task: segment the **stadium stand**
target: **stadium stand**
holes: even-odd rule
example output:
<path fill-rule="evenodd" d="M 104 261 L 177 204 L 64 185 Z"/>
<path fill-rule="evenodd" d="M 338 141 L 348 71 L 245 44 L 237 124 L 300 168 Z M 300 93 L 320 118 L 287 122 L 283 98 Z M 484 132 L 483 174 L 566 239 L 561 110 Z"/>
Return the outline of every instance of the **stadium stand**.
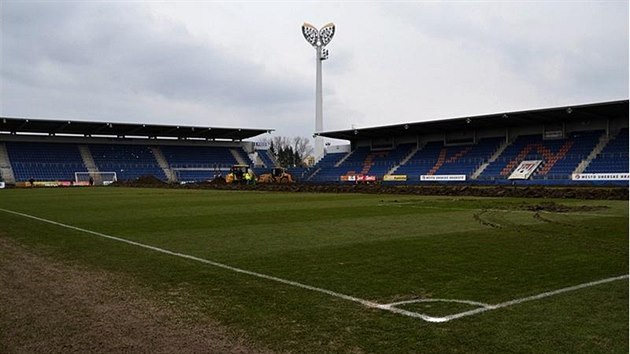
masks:
<path fill-rule="evenodd" d="M 376 176 L 380 178 L 402 161 L 402 159 L 410 153 L 416 145 L 413 144 L 402 144 L 397 146 L 393 149 L 387 150 L 380 149 L 372 152 L 369 147 L 360 147 L 348 154 L 333 154 L 330 159 L 327 154 L 315 167 L 319 171 L 310 181 L 320 181 L 324 182 L 331 181 L 338 181 L 340 176 L 349 175 L 369 175 Z M 335 155 L 342 155 L 341 157 Z"/>
<path fill-rule="evenodd" d="M 337 181 L 339 176 L 332 172 L 327 172 L 333 168 L 344 158 L 349 155 L 346 153 L 331 153 L 323 156 L 311 169 L 312 172 L 306 177 L 306 181 L 315 182 L 322 182 Z"/>
<path fill-rule="evenodd" d="M 608 143 L 604 148 L 590 164 L 586 168 L 585 173 L 627 173 L 629 170 L 629 152 L 628 145 L 629 137 L 628 128 L 623 129 L 612 139 Z"/>
<path fill-rule="evenodd" d="M 220 174 L 225 175 L 229 170 L 232 165 L 239 164 L 243 162 L 251 166 L 251 162 L 242 149 L 218 146 L 186 146 L 164 145 L 159 147 L 168 163 L 170 169 L 174 171 L 178 181 L 204 181 L 211 180 Z M 237 158 L 240 158 L 240 162 Z"/>
<path fill-rule="evenodd" d="M 541 134 L 519 136 L 506 148 L 500 156 L 485 169 L 479 179 L 484 180 L 496 180 L 507 179 L 514 169 L 524 160 L 542 160 L 543 162 L 534 174 L 533 179 L 568 179 L 576 169 L 579 163 L 585 159 L 593 149 L 603 132 L 599 131 L 575 132 L 565 139 L 544 140 Z"/>
<path fill-rule="evenodd" d="M 265 168 L 269 169 L 275 167 L 277 167 L 275 163 L 270 155 L 269 156 L 270 152 L 269 150 L 256 150 L 256 153 L 263 163 Z"/>
<path fill-rule="evenodd" d="M 294 181 L 303 181 L 307 175 L 309 169 L 304 167 L 289 167 L 291 168 L 287 168 L 287 172 L 292 176 Z"/>
<path fill-rule="evenodd" d="M 90 144 L 88 146 L 96 165 L 101 172 L 116 172 L 118 180 L 132 180 L 141 176 L 150 175 L 154 176 L 159 179 L 166 181 L 167 177 L 162 169 L 159 165 L 149 146 L 144 145 Z"/>
<path fill-rule="evenodd" d="M 247 165 L 252 166 L 253 162 L 250 158 L 248 154 L 241 148 L 231 148 L 230 151 L 239 164 Z"/>
<path fill-rule="evenodd" d="M 76 144 L 56 143 L 9 142 L 6 142 L 6 148 L 16 181 L 27 181 L 31 179 L 42 181 L 55 180 L 73 181 L 75 178 L 74 172 L 88 172 L 84 164 Z"/>
<path fill-rule="evenodd" d="M 319 171 L 309 180 L 320 182 L 338 181 L 340 176 L 358 174 L 372 174 L 382 178 L 385 173 L 410 176 L 413 180 L 422 175 L 466 175 L 469 180 L 484 163 L 488 164 L 478 178 L 471 178 L 480 181 L 490 181 L 505 180 L 522 160 L 539 160 L 543 161 L 531 179 L 540 180 L 569 180 L 571 175 L 593 150 L 605 132 L 601 130 L 572 132 L 564 139 L 544 140 L 541 134 L 522 135 L 515 138 L 496 159 L 490 162 L 490 158 L 504 141 L 504 137 L 481 138 L 477 144 L 447 146 L 441 141 L 428 142 L 405 161 L 401 163 L 402 158 L 413 149 L 414 144 L 403 144 L 390 151 L 371 151 L 368 146 L 359 147 L 346 156 L 326 155 L 315 168 Z M 615 172 L 628 172 L 628 129 L 624 128 L 588 166 L 585 172 L 590 173 Z M 343 161 L 338 166 L 328 161 Z"/>
<path fill-rule="evenodd" d="M 419 175 L 465 175 L 468 183 L 564 184 L 597 182 L 628 184 L 628 100 L 562 107 L 378 127 L 321 133 L 324 137 L 350 141 L 351 152 L 341 152 L 337 147 L 310 168 L 288 168 L 294 179 L 309 182 L 340 182 L 341 176 L 368 175 L 380 178 L 387 174 L 404 175 L 409 177 L 405 183 L 420 183 Z M 0 177 L 13 182 L 27 181 L 32 178 L 43 181 L 73 181 L 75 172 L 116 172 L 118 180 L 129 180 L 145 175 L 152 175 L 162 180 L 177 181 L 195 181 L 211 179 L 219 173 L 226 173 L 232 164 L 247 164 L 258 174 L 267 173 L 276 162 L 263 150 L 259 150 L 256 167 L 247 152 L 254 153 L 255 143 L 242 140 L 272 131 L 259 129 L 189 127 L 136 124 L 46 120 L 0 117 Z M 506 179 L 523 160 L 539 160 L 543 161 L 529 179 L 516 181 Z"/>
<path fill-rule="evenodd" d="M 450 146 L 444 146 L 443 142 L 430 142 L 420 149 L 404 164 L 394 170 L 394 174 L 404 174 L 413 176 L 442 174 L 465 175 L 470 177 L 476 169 L 494 153 L 503 139 L 498 137 L 480 139 L 479 144 Z"/>
<path fill-rule="evenodd" d="M 212 167 L 216 165 L 224 166 L 228 167 L 237 163 L 238 163 L 230 151 L 229 147 L 179 146 L 166 145 L 160 147 L 166 159 L 171 167 L 181 168 L 194 167 Z"/>

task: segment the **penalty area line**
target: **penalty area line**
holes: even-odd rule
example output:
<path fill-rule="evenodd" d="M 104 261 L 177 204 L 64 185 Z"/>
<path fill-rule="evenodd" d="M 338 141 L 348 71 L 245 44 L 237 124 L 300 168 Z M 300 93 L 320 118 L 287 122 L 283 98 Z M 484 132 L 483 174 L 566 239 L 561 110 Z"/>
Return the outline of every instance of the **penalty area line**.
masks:
<path fill-rule="evenodd" d="M 213 266 L 234 272 L 272 281 L 283 284 L 328 295 L 334 297 L 361 304 L 369 308 L 378 309 L 409 317 L 421 319 L 427 322 L 437 323 L 450 321 L 456 319 L 511 306 L 526 302 L 537 300 L 556 295 L 619 280 L 628 279 L 630 275 L 625 275 L 608 278 L 546 292 L 497 304 L 488 304 L 467 300 L 445 299 L 417 299 L 387 304 L 383 304 L 367 300 L 325 289 L 261 273 L 251 271 L 206 259 L 161 248 L 122 238 L 70 225 L 39 217 L 11 210 L 0 208 L 0 211 L 81 232 L 165 254 L 190 260 Z M 441 317 L 436 317 L 399 308 L 395 306 L 409 304 L 417 302 L 457 302 L 481 307 L 472 310 Z"/>

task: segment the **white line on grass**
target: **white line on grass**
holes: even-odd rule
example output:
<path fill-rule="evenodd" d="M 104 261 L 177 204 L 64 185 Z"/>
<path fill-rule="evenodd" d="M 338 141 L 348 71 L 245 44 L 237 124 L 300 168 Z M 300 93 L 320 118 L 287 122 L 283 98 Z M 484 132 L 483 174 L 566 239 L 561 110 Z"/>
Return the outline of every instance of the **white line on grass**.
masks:
<path fill-rule="evenodd" d="M 428 322 L 444 322 L 522 303 L 541 299 L 563 293 L 623 279 L 628 279 L 628 275 L 624 275 L 600 280 L 577 285 L 505 302 L 493 305 L 467 300 L 443 299 L 417 299 L 386 304 L 382 304 L 321 288 L 281 278 L 230 266 L 225 264 L 145 244 L 66 224 L 11 210 L 0 208 L 0 211 L 32 219 L 81 232 L 147 249 L 166 254 L 203 263 L 235 272 L 273 281 L 284 284 L 328 295 L 361 304 L 367 307 L 379 309 L 406 316 L 421 319 Z M 441 317 L 435 317 L 398 308 L 394 306 L 418 302 L 441 302 L 439 301 L 464 303 L 481 307 L 476 309 Z"/>
<path fill-rule="evenodd" d="M 467 304 L 473 306 L 490 308 L 494 305 L 473 301 L 468 300 L 448 299 L 424 298 L 420 299 L 415 299 L 402 301 L 386 304 L 383 306 L 393 307 L 397 306 L 417 303 L 440 302 L 446 302 Z"/>
<path fill-rule="evenodd" d="M 512 300 L 497 304 L 482 307 L 472 310 L 446 316 L 442 318 L 444 322 L 464 317 L 473 315 L 492 310 L 494 310 L 526 302 L 537 300 L 556 295 L 577 290 L 602 284 L 629 278 L 629 275 L 623 275 L 621 276 L 613 277 L 581 284 L 552 291 L 546 292 L 531 296 Z"/>
<path fill-rule="evenodd" d="M 382 307 L 380 304 L 367 300 L 312 286 L 289 280 L 280 278 L 235 267 L 209 260 L 156 247 L 133 241 L 77 227 L 27 214 L 0 208 L 0 211 L 28 218 L 78 231 L 140 247 L 162 253 L 187 259 L 229 270 L 235 272 L 269 280 L 325 294 L 346 300 L 359 303 L 367 307 L 387 310 L 391 312 L 402 314 L 412 317 L 420 318 L 426 321 L 432 322 L 433 317 L 394 308 L 390 309 Z"/>

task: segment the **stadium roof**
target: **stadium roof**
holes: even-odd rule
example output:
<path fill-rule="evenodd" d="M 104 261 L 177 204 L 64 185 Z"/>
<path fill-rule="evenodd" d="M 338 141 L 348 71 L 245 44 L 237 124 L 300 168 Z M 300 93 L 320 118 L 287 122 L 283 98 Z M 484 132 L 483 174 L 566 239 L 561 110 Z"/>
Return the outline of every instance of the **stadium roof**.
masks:
<path fill-rule="evenodd" d="M 184 126 L 144 124 L 105 122 L 96 122 L 40 119 L 0 117 L 0 132 L 19 133 L 34 133 L 54 135 L 58 134 L 92 136 L 140 137 L 155 138 L 160 137 L 186 139 L 209 139 L 242 140 L 273 131 L 273 129 L 259 129 L 212 127 Z"/>
<path fill-rule="evenodd" d="M 524 111 L 506 112 L 491 114 L 412 123 L 336 131 L 323 132 L 318 135 L 338 139 L 348 140 L 428 134 L 450 131 L 530 125 L 541 124 L 555 124 L 572 121 L 613 118 L 628 117 L 629 109 L 629 100 L 624 100 L 608 102 L 558 107 Z"/>

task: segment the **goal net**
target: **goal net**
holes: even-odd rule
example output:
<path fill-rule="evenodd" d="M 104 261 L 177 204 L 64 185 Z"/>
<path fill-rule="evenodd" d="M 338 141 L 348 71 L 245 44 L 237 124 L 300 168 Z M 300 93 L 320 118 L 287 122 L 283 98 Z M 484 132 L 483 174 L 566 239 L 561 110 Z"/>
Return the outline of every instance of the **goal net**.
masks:
<path fill-rule="evenodd" d="M 117 177 L 116 172 L 75 172 L 75 185 L 108 185 L 112 183 L 117 181 Z"/>

